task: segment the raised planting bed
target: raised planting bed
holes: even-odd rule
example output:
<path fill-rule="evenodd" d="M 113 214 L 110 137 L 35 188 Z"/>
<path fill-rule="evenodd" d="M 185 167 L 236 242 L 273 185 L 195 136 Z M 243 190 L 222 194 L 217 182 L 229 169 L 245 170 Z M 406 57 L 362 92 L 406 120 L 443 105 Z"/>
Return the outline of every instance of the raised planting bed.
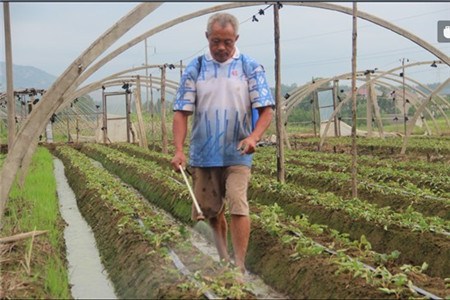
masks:
<path fill-rule="evenodd" d="M 369 172 L 365 177 L 360 174 L 361 182 L 359 186 L 359 198 L 375 204 L 381 207 L 388 206 L 397 212 L 416 211 L 431 217 L 436 216 L 450 221 L 450 200 L 434 194 L 430 191 L 425 190 L 411 184 L 394 182 L 387 186 L 384 182 L 376 182 Z M 324 153 L 301 151 L 287 151 L 286 170 L 286 179 L 290 182 L 294 182 L 304 187 L 320 189 L 322 191 L 329 191 L 345 198 L 351 197 L 351 182 L 350 175 L 338 170 L 333 170 L 334 166 L 340 165 L 342 169 L 349 155 L 336 155 Z M 108 146 L 136 157 L 154 161 L 164 167 L 171 169 L 170 161 L 172 157 L 170 155 L 148 150 L 131 144 L 119 143 Z M 273 148 L 268 147 L 259 149 L 254 161 L 253 171 L 275 176 L 276 168 L 273 158 L 276 154 Z M 441 180 L 427 179 L 434 184 L 436 189 L 447 188 L 445 182 L 449 180 L 450 176 L 441 174 Z M 376 171 L 375 166 L 366 172 Z M 323 170 L 316 164 L 320 162 L 323 166 Z M 421 176 L 427 177 L 428 172 Z M 339 161 L 344 157 L 344 163 Z M 442 186 L 437 183 L 443 181 Z M 308 164 L 307 168 L 303 164 Z"/>
<path fill-rule="evenodd" d="M 378 157 L 370 155 L 365 155 L 358 153 L 358 165 L 362 164 L 369 167 L 386 167 L 393 170 L 402 171 L 409 171 L 411 170 L 420 172 L 426 174 L 428 178 L 437 175 L 445 175 L 450 173 L 450 166 L 445 162 L 427 162 L 426 160 L 414 159 L 409 160 L 407 159 L 402 159 L 396 156 L 388 157 Z M 324 152 L 310 151 L 301 149 L 293 150 L 286 149 L 285 155 L 288 158 L 308 157 L 332 164 L 337 163 L 343 163 L 347 165 L 351 164 L 352 157 L 351 154 L 343 153 Z M 276 149 L 272 147 L 267 147 L 263 150 L 273 151 L 271 152 L 275 154 Z"/>
<path fill-rule="evenodd" d="M 403 168 L 397 168 L 395 161 L 383 164 L 374 164 L 369 160 L 358 160 L 358 175 L 364 178 L 374 179 L 381 183 L 387 183 L 394 182 L 402 185 L 413 184 L 420 188 L 427 189 L 439 196 L 449 198 L 450 184 L 449 168 L 446 168 L 439 163 L 428 163 L 428 168 L 418 167 L 418 169 L 411 168 L 407 169 Z M 330 170 L 336 172 L 350 172 L 351 158 L 348 154 L 332 154 L 303 151 L 289 151 L 286 157 L 288 164 L 300 165 L 322 171 Z M 275 149 L 264 148 L 262 153 L 273 154 Z M 448 169 L 447 173 L 440 169 Z M 258 159 L 261 159 L 261 155 L 258 155 Z"/>
<path fill-rule="evenodd" d="M 121 150 L 119 151 L 125 152 L 133 156 L 151 160 L 157 163 L 163 167 L 172 168 L 170 161 L 171 161 L 172 157 L 171 155 L 162 153 L 161 151 L 149 151 L 149 149 L 140 147 L 136 145 L 128 143 L 115 143 L 113 144 L 109 144 L 108 146 L 114 149 Z"/>
<path fill-rule="evenodd" d="M 81 151 L 90 157 L 101 162 L 106 169 L 117 175 L 125 182 L 131 185 L 135 188 L 145 197 L 150 200 L 156 205 L 162 208 L 181 221 L 189 224 L 193 224 L 191 218 L 191 202 L 188 190 L 181 183 L 183 180 L 180 175 L 176 180 L 169 178 L 166 173 L 172 171 L 167 167 L 163 167 L 152 160 L 135 158 L 120 151 L 96 144 L 84 144 Z M 171 176 L 176 177 L 175 172 L 171 172 Z"/>
<path fill-rule="evenodd" d="M 441 227 L 440 223 L 433 223 L 434 219 L 426 218 L 417 213 L 413 212 L 409 215 L 392 212 L 389 208 L 380 208 L 357 199 L 345 200 L 331 193 L 320 193 L 316 190 L 307 190 L 290 183 L 283 184 L 262 175 L 253 174 L 249 195 L 262 203 L 268 204 L 277 203 L 285 209 L 291 215 L 307 214 L 313 223 L 324 224 L 341 232 L 349 232 L 351 239 L 358 239 L 364 234 L 370 242 L 374 249 L 381 252 L 387 252 L 398 250 L 402 253 L 400 259 L 404 263 L 422 264 L 426 262 L 431 266 L 426 272 L 431 275 L 445 278 L 449 276 L 450 264 L 450 248 L 449 237 L 442 233 L 430 232 L 430 230 L 444 231 L 445 227 Z"/>
<path fill-rule="evenodd" d="M 448 223 L 438 218 L 425 217 L 411 209 L 401 213 L 393 211 L 387 207 L 381 208 L 357 199 L 345 200 L 333 193 L 320 193 L 314 189 L 304 189 L 295 184 L 281 184 L 274 180 L 270 179 L 265 175 L 254 173 L 249 190 L 249 195 L 256 200 L 266 204 L 277 203 L 287 208 L 288 213 L 294 215 L 308 214 L 314 223 L 325 224 L 342 232 L 348 232 L 352 239 L 358 240 L 364 234 L 371 243 L 374 249 L 381 252 L 390 252 L 398 249 L 403 253 L 399 259 L 404 263 L 412 263 L 418 265 L 427 263 L 431 266 L 425 272 L 433 276 L 448 277 L 450 266 L 450 245 L 448 236 L 431 231 L 443 232 L 448 231 Z M 143 150 L 141 156 L 146 158 L 136 165 L 143 164 L 154 156 L 158 156 L 158 162 L 165 157 L 166 161 L 163 165 L 168 166 L 170 159 L 167 155 L 159 154 L 152 151 Z M 170 172 L 170 167 L 164 167 L 162 171 Z M 122 159 L 126 165 L 127 157 L 123 155 Z M 144 156 L 145 152 L 151 152 L 150 156 Z M 175 172 L 168 173 L 175 177 Z"/>
<path fill-rule="evenodd" d="M 259 204 L 252 204 L 252 228 L 250 243 L 254 247 L 250 247 L 247 264 L 253 266 L 257 272 L 263 272 L 266 280 L 276 285 L 284 286 L 287 291 L 295 289 L 295 285 L 301 285 L 302 289 L 297 291 L 296 298 L 322 298 L 385 298 L 389 295 L 394 295 L 398 298 L 405 298 L 411 293 L 417 296 L 416 290 L 430 298 L 443 297 L 450 292 L 441 278 L 432 278 L 421 273 L 428 265 L 416 266 L 399 264 L 398 258 L 401 254 L 397 251 L 385 254 L 378 253 L 372 250 L 370 243 L 362 236 L 360 240 L 351 241 L 346 234 L 342 234 L 324 225 L 310 224 L 306 215 L 292 217 L 286 214 L 286 211 L 276 204 L 267 206 Z M 374 287 L 388 295 L 377 296 L 370 290 Z M 290 257 L 286 264 L 280 265 L 278 259 L 280 256 Z M 267 253 L 278 253 L 278 256 L 272 256 Z M 339 290 L 344 286 L 347 291 Z"/>
<path fill-rule="evenodd" d="M 429 161 L 447 161 L 450 154 L 450 138 L 441 136 L 438 138 L 427 138 L 415 137 L 410 139 L 407 148 L 406 153 L 407 159 L 423 159 Z M 403 137 L 395 137 L 387 138 L 383 140 L 379 138 L 371 138 L 357 137 L 358 154 L 381 156 L 394 156 L 400 153 L 403 142 Z M 351 149 L 351 137 L 336 137 L 331 138 L 326 138 L 321 151 L 339 153 L 350 153 Z M 320 142 L 320 138 L 309 138 L 305 139 L 292 139 L 291 144 L 295 149 L 299 149 L 317 151 Z"/>
<path fill-rule="evenodd" d="M 408 283 L 400 269 L 403 263 L 400 257 L 395 258 L 396 263 L 390 262 L 393 272 L 384 270 L 379 259 L 375 275 L 371 276 L 365 273 L 355 273 L 346 265 L 354 263 L 354 259 L 346 256 L 337 256 L 333 258 L 311 242 L 298 239 L 289 232 L 302 232 L 307 227 L 318 228 L 324 232 L 323 228 L 327 228 L 326 238 L 315 235 L 318 240 L 328 240 L 328 245 L 346 253 L 345 248 L 353 247 L 354 251 L 360 251 L 360 244 L 370 245 L 369 241 L 364 242 L 360 234 L 356 243 L 348 240 L 348 244 L 341 243 L 348 235 L 340 235 L 337 231 L 322 225 L 312 225 L 304 221 L 308 216 L 301 216 L 303 220 L 294 225 L 290 224 L 281 236 L 277 234 L 280 222 L 274 225 L 266 222 L 269 218 L 260 213 L 258 208 L 251 202 L 252 220 L 253 218 L 251 237 L 246 264 L 250 270 L 260 275 L 264 280 L 275 288 L 295 298 L 315 298 L 320 297 L 343 298 L 369 297 L 376 298 L 399 295 L 406 295 L 412 292 L 403 285 Z M 163 183 L 157 178 L 163 177 L 169 182 L 174 182 L 171 177 L 176 175 L 168 167 L 162 168 L 149 160 L 139 158 L 99 145 L 84 145 L 82 149 L 91 156 L 101 161 L 103 165 L 121 177 L 125 174 L 127 169 L 130 174 L 136 174 L 132 184 L 137 188 L 144 186 L 158 186 Z M 426 274 L 420 274 L 425 278 L 421 283 L 431 287 L 438 292 L 444 288 L 444 282 L 442 278 L 430 279 Z M 184 201 L 176 196 L 180 191 L 176 188 L 172 191 L 173 195 L 170 199 L 174 202 Z M 374 277 L 385 276 L 385 283 L 375 283 Z M 191 211 L 185 211 L 186 216 L 173 214 L 182 220 L 189 217 Z M 378 254 L 379 257 L 389 257 L 390 254 Z M 254 201 L 262 201 L 257 197 L 252 197 Z M 272 206 L 267 211 L 276 211 Z M 362 281 L 352 279 L 359 276 Z M 374 292 L 366 292 L 365 287 Z M 439 285 L 433 287 L 433 282 Z M 288 211 L 289 207 L 282 210 Z M 399 287 L 399 291 L 393 293 Z M 377 294 L 383 291 L 383 295 Z M 394 272 L 400 270 L 399 274 Z M 395 286 L 386 287 L 391 284 Z M 167 193 L 166 188 L 162 188 Z"/>
<path fill-rule="evenodd" d="M 105 170 L 94 165 L 87 156 L 68 146 L 56 147 L 56 155 L 64 162 L 66 175 L 75 194 L 81 212 L 93 230 L 102 260 L 114 285 L 118 298 L 202 298 L 213 293 L 214 297 L 254 298 L 253 294 L 246 291 L 246 286 L 233 280 L 238 274 L 227 266 L 216 263 L 210 257 L 203 254 L 190 243 L 189 234 L 185 227 L 168 222 L 163 215 L 155 212 L 147 202 L 139 199 L 120 182 Z M 177 269 L 173 262 L 173 251 L 186 268 Z M 190 274 L 186 274 L 186 270 L 190 270 Z"/>
<path fill-rule="evenodd" d="M 383 180 L 382 171 L 360 165 L 358 169 L 358 198 L 376 204 L 381 207 L 388 206 L 399 212 L 409 211 L 412 209 L 431 217 L 440 217 L 446 220 L 450 220 L 450 199 L 445 191 L 449 189 L 447 185 L 450 177 L 446 175 L 435 178 L 435 190 L 442 192 L 434 192 L 427 188 L 421 188 L 404 178 L 393 180 Z M 332 161 L 323 161 L 321 154 L 316 158 L 303 156 L 300 152 L 297 156 L 289 155 L 285 165 L 286 181 L 301 185 L 306 188 L 313 188 L 334 193 L 346 199 L 351 198 L 352 183 L 349 165 Z M 257 172 L 275 176 L 277 168 L 276 163 L 272 158 L 275 150 L 263 149 L 253 164 L 253 169 Z M 416 178 L 420 177 L 416 173 Z"/>

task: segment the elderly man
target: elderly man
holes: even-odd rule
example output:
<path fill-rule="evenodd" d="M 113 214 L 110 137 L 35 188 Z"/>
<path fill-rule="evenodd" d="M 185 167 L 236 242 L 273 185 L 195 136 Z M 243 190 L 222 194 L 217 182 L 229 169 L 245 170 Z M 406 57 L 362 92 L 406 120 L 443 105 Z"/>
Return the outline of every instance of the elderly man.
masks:
<path fill-rule="evenodd" d="M 184 151 L 184 142 L 187 135 L 187 125 L 188 117 L 193 114 L 193 123 L 190 138 L 189 164 L 192 168 L 192 173 L 194 184 L 194 192 L 204 215 L 208 220 L 214 234 L 214 239 L 220 258 L 229 262 L 227 247 L 227 220 L 225 216 L 225 206 L 227 202 L 231 219 L 230 226 L 235 264 L 245 274 L 245 258 L 250 232 L 249 206 L 247 200 L 247 190 L 250 177 L 252 157 L 257 143 L 272 121 L 274 102 L 265 75 L 263 67 L 250 57 L 240 53 L 235 44 L 239 37 L 238 32 L 239 23 L 234 16 L 226 13 L 218 13 L 211 16 L 208 21 L 206 35 L 209 45 L 209 51 L 204 55 L 190 62 L 182 77 L 173 108 L 174 112 L 173 129 L 175 152 L 172 162 L 174 169 L 185 168 L 186 158 Z M 195 221 L 197 217 L 196 210 L 192 209 L 192 217 Z"/>

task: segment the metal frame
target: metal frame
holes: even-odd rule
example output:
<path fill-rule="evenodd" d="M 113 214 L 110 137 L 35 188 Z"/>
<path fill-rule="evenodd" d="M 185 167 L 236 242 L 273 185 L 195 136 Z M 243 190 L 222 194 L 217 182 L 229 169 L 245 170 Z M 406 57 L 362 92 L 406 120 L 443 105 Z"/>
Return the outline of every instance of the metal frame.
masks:
<path fill-rule="evenodd" d="M 107 127 L 108 120 L 119 120 L 126 119 L 127 142 L 132 143 L 130 133 L 133 135 L 133 141 L 134 139 L 134 135 L 131 128 L 131 121 L 130 117 L 131 109 L 131 94 L 125 91 L 123 92 L 105 92 L 103 89 L 102 93 L 103 115 L 103 125 L 102 129 L 103 133 L 103 141 L 105 144 L 109 142 Z M 112 96 L 120 96 L 125 94 L 126 110 L 126 116 L 124 117 L 108 118 L 107 113 L 107 97 Z"/>

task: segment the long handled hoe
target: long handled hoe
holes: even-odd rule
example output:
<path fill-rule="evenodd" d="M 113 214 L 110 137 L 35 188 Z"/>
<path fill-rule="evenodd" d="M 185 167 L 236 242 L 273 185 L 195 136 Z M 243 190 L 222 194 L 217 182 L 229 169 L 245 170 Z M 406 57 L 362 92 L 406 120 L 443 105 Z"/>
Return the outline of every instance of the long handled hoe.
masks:
<path fill-rule="evenodd" d="M 204 221 L 205 218 L 203 214 L 191 187 L 182 166 L 180 164 L 180 169 L 184 179 L 187 186 L 192 199 L 198 216 L 197 217 L 197 221 Z"/>

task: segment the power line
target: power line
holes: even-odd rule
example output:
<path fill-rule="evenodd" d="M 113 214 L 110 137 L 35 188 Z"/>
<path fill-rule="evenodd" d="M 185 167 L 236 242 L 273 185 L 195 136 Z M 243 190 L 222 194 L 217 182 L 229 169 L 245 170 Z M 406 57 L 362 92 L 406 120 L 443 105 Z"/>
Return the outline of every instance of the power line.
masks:
<path fill-rule="evenodd" d="M 251 20 L 253 21 L 251 22 L 259 22 L 259 21 L 256 16 L 256 14 L 251 17 L 241 22 L 240 25 L 241 25 Z M 265 11 L 272 6 L 272 5 L 273 4 L 269 5 L 265 8 L 264 9 L 260 9 L 257 14 L 260 15 L 265 15 Z M 279 1 L 278 3 L 279 7 L 280 7 L 281 4 L 281 7 L 282 7 L 281 3 Z"/>

